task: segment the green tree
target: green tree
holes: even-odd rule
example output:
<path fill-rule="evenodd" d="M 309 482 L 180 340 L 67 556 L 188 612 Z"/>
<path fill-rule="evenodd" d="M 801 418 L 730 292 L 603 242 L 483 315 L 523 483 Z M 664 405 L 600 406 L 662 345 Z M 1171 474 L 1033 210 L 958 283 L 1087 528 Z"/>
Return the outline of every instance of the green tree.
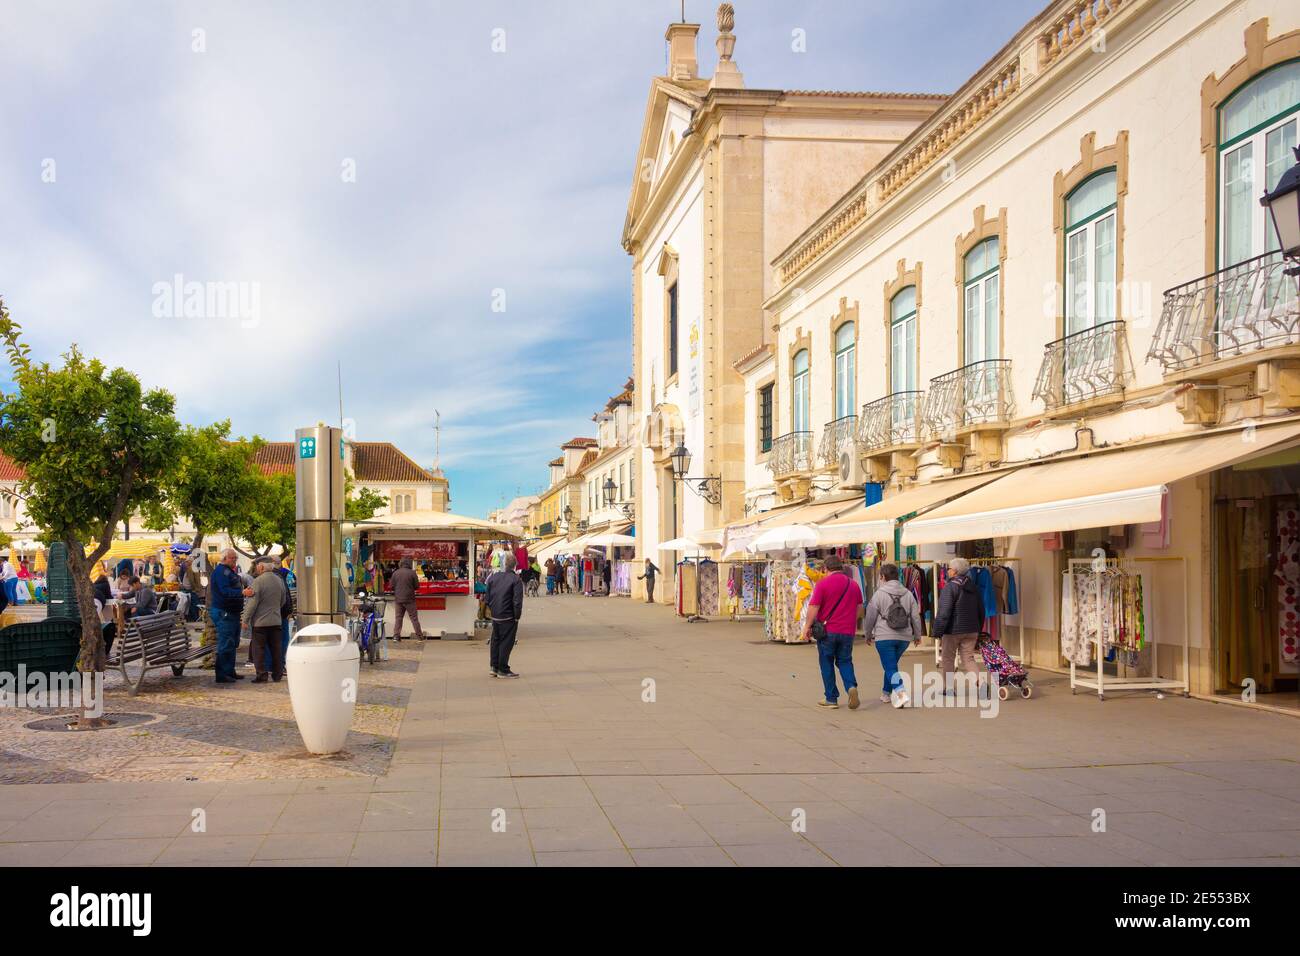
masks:
<path fill-rule="evenodd" d="M 43 529 L 47 540 L 64 542 L 68 551 L 68 564 L 77 594 L 83 627 L 79 667 L 86 673 L 103 671 L 103 641 L 90 581 L 90 569 L 108 550 L 116 527 L 131 513 L 156 508 L 163 495 L 162 486 L 174 461 L 180 431 L 171 394 L 160 389 L 145 391 L 136 375 L 122 368 L 108 369 L 98 360 L 85 357 L 74 344 L 63 358 L 62 368 L 34 362 L 19 328 L 0 301 L 0 337 L 5 344 L 17 393 L 0 397 L 0 448 L 27 472 L 19 487 L 32 523 Z"/>
<path fill-rule="evenodd" d="M 206 427 L 185 426 L 180 434 L 175 464 L 162 483 L 164 497 L 158 506 L 145 514 L 146 526 L 152 529 L 165 529 L 180 519 L 188 519 L 196 530 L 190 549 L 196 552 L 207 534 L 227 530 L 239 522 L 241 516 L 253 508 L 260 475 L 253 461 L 256 451 L 264 442 L 259 438 L 230 441 L 230 422 L 226 420 Z"/>
<path fill-rule="evenodd" d="M 296 492 L 294 475 L 285 473 L 266 475 L 255 473 L 246 507 L 241 510 L 227 529 L 236 550 L 248 557 L 264 556 L 278 543 L 287 555 L 293 550 L 296 538 Z M 247 552 L 236 542 L 242 542 L 253 550 Z"/>

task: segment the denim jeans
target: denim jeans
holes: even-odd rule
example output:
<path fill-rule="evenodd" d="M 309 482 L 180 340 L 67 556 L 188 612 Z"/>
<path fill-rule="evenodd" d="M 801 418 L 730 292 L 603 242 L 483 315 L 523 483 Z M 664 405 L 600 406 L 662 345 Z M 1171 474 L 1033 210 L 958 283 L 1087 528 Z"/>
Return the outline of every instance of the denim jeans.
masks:
<path fill-rule="evenodd" d="M 910 641 L 891 639 L 887 640 L 876 640 L 875 645 L 879 655 L 884 673 L 882 693 L 889 694 L 894 690 L 902 687 L 902 678 L 898 671 L 898 664 L 907 648 Z"/>
<path fill-rule="evenodd" d="M 828 633 L 827 638 L 817 643 L 821 673 L 824 685 L 826 701 L 837 702 L 839 694 L 835 676 L 835 670 L 837 666 L 846 691 L 857 686 L 852 657 L 854 634 Z"/>
<path fill-rule="evenodd" d="M 287 652 L 291 638 L 290 629 L 290 622 L 287 617 L 282 619 L 281 630 L 281 639 L 282 643 L 281 660 L 284 661 L 287 657 Z"/>
<path fill-rule="evenodd" d="M 215 670 L 216 678 L 234 679 L 236 675 L 236 659 L 240 641 L 241 627 L 240 615 L 236 612 L 213 608 L 209 612 L 217 634 L 217 646 Z"/>

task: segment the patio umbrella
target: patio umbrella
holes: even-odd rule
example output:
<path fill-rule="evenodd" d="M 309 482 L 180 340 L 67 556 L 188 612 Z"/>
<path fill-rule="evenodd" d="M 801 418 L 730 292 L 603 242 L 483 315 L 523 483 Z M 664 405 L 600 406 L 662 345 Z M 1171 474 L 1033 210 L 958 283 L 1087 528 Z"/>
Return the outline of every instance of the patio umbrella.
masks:
<path fill-rule="evenodd" d="M 629 535 L 610 532 L 591 536 L 584 541 L 588 547 L 628 547 L 636 545 L 636 538 Z"/>
<path fill-rule="evenodd" d="M 759 535 L 748 547 L 752 552 L 770 552 L 814 548 L 820 543 L 820 535 L 816 528 L 811 526 L 794 524 L 771 529 Z"/>

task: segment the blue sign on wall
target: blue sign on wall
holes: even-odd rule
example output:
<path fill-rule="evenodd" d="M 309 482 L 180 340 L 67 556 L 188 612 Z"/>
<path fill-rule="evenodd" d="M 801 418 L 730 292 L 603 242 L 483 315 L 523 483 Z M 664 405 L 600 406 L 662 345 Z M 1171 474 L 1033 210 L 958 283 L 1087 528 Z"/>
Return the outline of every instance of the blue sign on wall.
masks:
<path fill-rule="evenodd" d="M 316 457 L 316 442 L 315 438 L 305 437 L 299 440 L 299 455 L 300 459 L 311 459 Z"/>

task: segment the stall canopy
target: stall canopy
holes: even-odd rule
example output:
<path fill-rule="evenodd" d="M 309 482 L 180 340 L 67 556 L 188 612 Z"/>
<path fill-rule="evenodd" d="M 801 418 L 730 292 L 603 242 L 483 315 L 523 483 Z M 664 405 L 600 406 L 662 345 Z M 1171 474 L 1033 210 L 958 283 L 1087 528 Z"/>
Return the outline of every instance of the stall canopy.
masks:
<path fill-rule="evenodd" d="M 414 510 L 407 512 L 377 517 L 354 523 L 356 528 L 370 530 L 389 530 L 405 532 L 473 532 L 480 537 L 505 538 L 517 539 L 523 535 L 523 529 L 516 525 L 500 524 L 476 518 L 431 510 Z"/>
<path fill-rule="evenodd" d="M 931 508 L 1003 477 L 1012 472 L 1004 471 L 945 479 L 913 487 L 887 497 L 873 505 L 861 505 L 828 521 L 823 522 L 818 528 L 820 543 L 826 546 L 834 546 L 870 542 L 893 541 L 896 520 Z"/>
<path fill-rule="evenodd" d="M 1100 452 L 1019 468 L 1005 477 L 907 523 L 901 539 L 905 545 L 1020 535 L 1159 521 L 1162 515 L 1162 498 L 1169 484 L 1277 450 L 1280 445 L 1300 439 L 1300 422 L 1291 422 L 1197 434 L 1186 438 Z"/>

